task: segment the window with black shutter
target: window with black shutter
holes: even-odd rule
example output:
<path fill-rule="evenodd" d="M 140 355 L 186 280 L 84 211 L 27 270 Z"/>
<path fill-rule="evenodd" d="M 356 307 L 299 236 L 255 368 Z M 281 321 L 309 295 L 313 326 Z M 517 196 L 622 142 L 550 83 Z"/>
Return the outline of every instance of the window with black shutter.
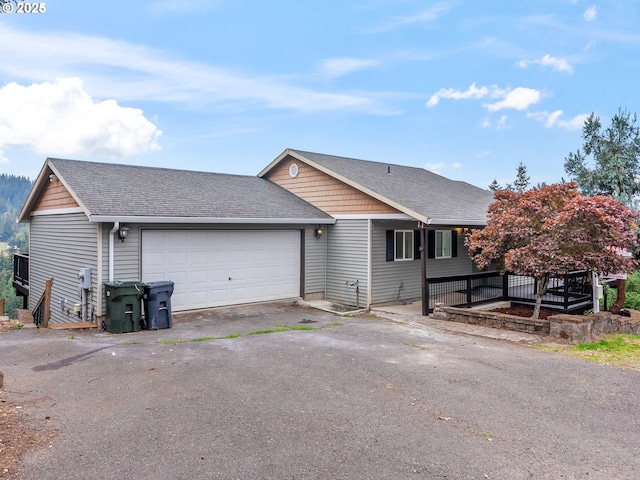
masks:
<path fill-rule="evenodd" d="M 401 261 L 414 260 L 416 257 L 416 249 L 420 246 L 416 247 L 416 237 L 413 230 L 386 230 L 386 261 Z"/>

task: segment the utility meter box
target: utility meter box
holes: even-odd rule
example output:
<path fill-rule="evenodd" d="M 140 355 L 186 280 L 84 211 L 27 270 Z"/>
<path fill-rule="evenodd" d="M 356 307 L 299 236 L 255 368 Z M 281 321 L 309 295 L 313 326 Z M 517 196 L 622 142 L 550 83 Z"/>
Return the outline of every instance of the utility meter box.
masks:
<path fill-rule="evenodd" d="M 91 268 L 86 267 L 80 269 L 78 275 L 79 280 L 80 278 L 80 288 L 85 289 L 90 289 L 91 287 Z"/>

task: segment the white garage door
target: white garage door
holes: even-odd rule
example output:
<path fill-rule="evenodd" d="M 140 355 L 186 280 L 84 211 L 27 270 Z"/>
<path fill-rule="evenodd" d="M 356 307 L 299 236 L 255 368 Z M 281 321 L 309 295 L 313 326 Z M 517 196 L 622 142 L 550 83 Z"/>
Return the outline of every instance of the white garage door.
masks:
<path fill-rule="evenodd" d="M 172 310 L 177 311 L 280 299 L 300 296 L 300 231 L 142 231 L 142 281 L 170 280 L 175 284 L 172 299 Z"/>

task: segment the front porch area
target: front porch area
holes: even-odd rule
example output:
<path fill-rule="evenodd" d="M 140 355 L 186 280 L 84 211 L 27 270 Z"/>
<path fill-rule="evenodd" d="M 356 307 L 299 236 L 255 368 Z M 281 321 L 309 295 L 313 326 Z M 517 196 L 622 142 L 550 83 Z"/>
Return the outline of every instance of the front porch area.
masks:
<path fill-rule="evenodd" d="M 503 274 L 496 272 L 484 272 L 468 275 L 428 279 L 425 296 L 428 300 L 428 312 L 432 313 L 437 303 L 449 307 L 470 307 L 483 304 L 503 301 L 523 305 L 533 306 L 536 300 L 538 289 L 537 281 L 530 277 L 520 276 L 507 272 Z M 558 313 L 581 313 L 593 307 L 593 287 L 589 272 L 584 271 L 570 273 L 564 276 L 551 279 L 546 292 L 542 298 L 542 307 L 558 311 Z"/>

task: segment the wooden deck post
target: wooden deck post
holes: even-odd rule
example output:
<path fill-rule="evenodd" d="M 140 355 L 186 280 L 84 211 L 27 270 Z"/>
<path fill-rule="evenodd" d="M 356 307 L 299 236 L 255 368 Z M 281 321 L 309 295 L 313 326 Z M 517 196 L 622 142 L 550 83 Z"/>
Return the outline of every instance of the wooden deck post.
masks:
<path fill-rule="evenodd" d="M 51 290 L 53 281 L 53 277 L 52 279 L 46 281 L 44 296 L 44 310 L 42 324 L 42 328 L 47 328 L 51 315 L 50 305 L 51 297 Z"/>

